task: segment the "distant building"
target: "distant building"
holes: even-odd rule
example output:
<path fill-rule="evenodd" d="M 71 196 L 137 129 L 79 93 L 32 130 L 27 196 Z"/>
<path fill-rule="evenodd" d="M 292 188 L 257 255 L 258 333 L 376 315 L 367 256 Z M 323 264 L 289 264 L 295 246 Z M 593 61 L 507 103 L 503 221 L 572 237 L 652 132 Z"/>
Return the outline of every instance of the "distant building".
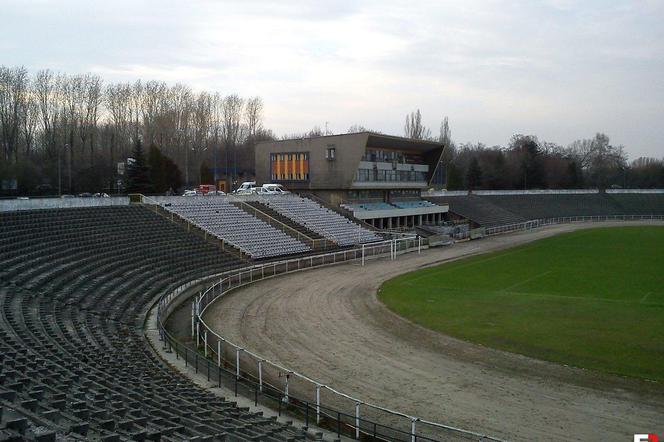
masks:
<path fill-rule="evenodd" d="M 256 146 L 256 178 L 258 184 L 279 183 L 291 191 L 313 194 L 334 206 L 340 205 L 353 211 L 355 216 L 382 228 L 409 225 L 417 225 L 426 222 L 439 222 L 447 211 L 447 206 L 426 206 L 416 204 L 422 191 L 432 186 L 434 178 L 440 176 L 440 162 L 444 147 L 441 143 L 417 140 L 368 132 L 285 140 L 260 142 Z"/>

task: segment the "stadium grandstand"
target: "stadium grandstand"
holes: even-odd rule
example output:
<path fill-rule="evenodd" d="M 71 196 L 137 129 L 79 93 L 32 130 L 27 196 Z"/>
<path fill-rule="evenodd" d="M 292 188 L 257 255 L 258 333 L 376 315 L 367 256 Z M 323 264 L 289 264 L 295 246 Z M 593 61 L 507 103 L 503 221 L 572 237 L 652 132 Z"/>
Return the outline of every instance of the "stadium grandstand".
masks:
<path fill-rule="evenodd" d="M 618 192 L 578 191 L 573 192 L 559 191 L 529 191 L 525 192 L 515 191 L 478 191 L 471 194 L 464 192 L 431 192 L 425 197 L 433 203 L 449 205 L 449 210 L 452 217 L 469 220 L 477 226 L 492 227 L 523 222 L 529 220 L 542 220 L 565 217 L 598 217 L 646 215 L 664 215 L 664 193 L 634 191 L 625 191 Z"/>
<path fill-rule="evenodd" d="M 265 183 L 279 183 L 296 192 L 313 194 L 327 204 L 345 211 L 349 215 L 378 229 L 404 229 L 426 224 L 439 224 L 445 220 L 447 206 L 423 201 L 420 197 L 421 192 L 432 186 L 441 184 L 441 172 L 440 161 L 444 147 L 442 143 L 411 139 L 370 132 L 359 132 L 346 134 L 261 142 L 256 145 L 256 180 Z"/>
<path fill-rule="evenodd" d="M 175 213 L 222 240 L 244 252 L 254 259 L 265 258 L 308 252 L 311 248 L 297 239 L 304 237 L 310 239 L 325 239 L 337 246 L 345 247 L 383 239 L 368 225 L 363 226 L 359 220 L 351 220 L 308 198 L 290 194 L 265 197 L 250 195 L 240 197 L 228 196 L 214 196 L 198 198 L 184 197 L 157 197 L 153 200 L 166 210 Z M 288 227 L 284 229 L 275 228 L 276 224 Z M 263 219 L 256 217 L 259 213 L 263 215 Z"/>
<path fill-rule="evenodd" d="M 0 278 L 0 439 L 5 440 L 222 440 L 292 440 L 303 438 L 302 431 L 250 412 L 204 390 L 167 367 L 147 346 L 143 334 L 144 315 L 158 295 L 172 290 L 183 282 L 233 269 L 246 264 L 238 257 L 140 205 L 19 211 L 0 213 L 0 247 L 2 266 Z"/>
<path fill-rule="evenodd" d="M 42 206 L 38 200 L 14 200 L 0 204 L 0 440 L 251 440 L 286 441 L 303 439 L 312 433 L 248 410 L 203 388 L 164 362 L 147 342 L 144 330 L 148 313 L 157 302 L 185 284 L 264 263 L 283 263 L 287 259 L 305 256 L 313 267 L 313 255 L 319 252 L 311 241 L 328 241 L 340 250 L 359 250 L 388 236 L 386 232 L 339 214 L 339 208 L 296 194 L 285 195 L 236 197 L 216 196 L 135 198 L 77 199 L 52 200 Z M 513 224 L 532 220 L 579 216 L 664 216 L 664 193 L 583 191 L 579 192 L 500 192 L 464 194 L 429 192 L 420 199 L 345 204 L 348 211 L 429 210 L 485 227 Z M 469 224 L 442 225 L 443 217 L 431 222 L 414 222 L 411 226 L 437 233 L 465 236 Z M 174 336 L 189 335 L 190 321 L 172 322 Z M 389 245 L 384 254 L 397 252 Z"/>

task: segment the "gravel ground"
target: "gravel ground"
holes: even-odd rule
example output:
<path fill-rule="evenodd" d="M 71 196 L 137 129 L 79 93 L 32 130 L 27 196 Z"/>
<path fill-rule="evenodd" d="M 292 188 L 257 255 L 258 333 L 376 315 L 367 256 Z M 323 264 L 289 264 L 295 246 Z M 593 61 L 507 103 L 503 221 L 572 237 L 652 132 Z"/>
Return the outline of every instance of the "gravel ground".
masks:
<path fill-rule="evenodd" d="M 376 291 L 382 282 L 398 274 L 461 257 L 496 250 L 564 232 L 598 225 L 572 224 L 483 239 L 401 256 L 396 261 L 375 260 L 362 267 L 355 263 L 297 273 L 260 282 L 236 291 L 220 300 L 206 311 L 205 321 L 229 340 L 280 364 L 369 403 L 377 404 L 428 420 L 464 428 L 510 440 L 549 440 L 553 441 L 584 440 L 621 441 L 632 440 L 634 433 L 664 433 L 664 385 L 618 377 L 541 361 L 464 342 L 420 327 L 390 312 L 376 297 Z M 314 391 L 311 386 L 291 379 L 290 393 L 311 399 Z M 282 386 L 283 380 L 274 373 L 266 373 L 273 383 Z M 634 225 L 638 223 L 604 223 L 602 225 Z M 407 421 L 392 422 L 407 428 Z M 334 406 L 353 406 L 339 401 Z M 322 400 L 335 402 L 326 394 Z"/>

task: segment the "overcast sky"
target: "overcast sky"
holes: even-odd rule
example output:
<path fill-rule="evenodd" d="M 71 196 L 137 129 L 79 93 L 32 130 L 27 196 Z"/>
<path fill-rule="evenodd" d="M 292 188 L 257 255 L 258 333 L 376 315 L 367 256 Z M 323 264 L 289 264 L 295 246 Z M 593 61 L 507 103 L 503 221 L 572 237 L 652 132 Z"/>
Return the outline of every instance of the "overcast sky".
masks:
<path fill-rule="evenodd" d="M 0 0 L 0 65 L 24 65 L 33 72 L 44 67 L 69 73 L 95 72 L 108 81 L 133 81 L 140 78 L 185 83 L 193 88 L 263 97 L 265 104 L 265 125 L 280 134 L 306 131 L 315 125 L 341 133 L 354 124 L 401 136 L 406 113 L 420 108 L 426 125 L 437 133 L 442 116 L 449 116 L 454 141 L 505 145 L 513 133 L 536 134 L 539 138 L 565 145 L 578 138 L 591 138 L 598 130 L 610 136 L 613 143 L 625 145 L 631 159 L 641 156 L 664 156 L 664 1 L 554 0 L 536 1 L 247 1 L 90 0 L 64 1 Z"/>

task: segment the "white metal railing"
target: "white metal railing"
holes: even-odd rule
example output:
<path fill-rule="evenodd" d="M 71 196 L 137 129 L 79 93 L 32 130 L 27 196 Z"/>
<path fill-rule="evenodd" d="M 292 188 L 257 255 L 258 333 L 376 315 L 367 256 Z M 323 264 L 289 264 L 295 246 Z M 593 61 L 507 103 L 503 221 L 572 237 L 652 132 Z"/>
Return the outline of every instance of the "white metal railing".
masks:
<path fill-rule="evenodd" d="M 281 392 L 283 401 L 288 402 L 289 377 L 300 379 L 315 393 L 315 418 L 318 424 L 325 415 L 324 410 L 333 409 L 321 403 L 321 391 L 329 392 L 333 397 L 354 403 L 354 425 L 351 420 L 350 426 L 354 428 L 356 438 L 360 439 L 360 433 L 365 431 L 361 425 L 361 409 L 369 410 L 396 419 L 403 419 L 410 429 L 406 432 L 395 430 L 410 437 L 411 441 L 422 440 L 434 440 L 431 435 L 443 431 L 446 437 L 456 436 L 478 440 L 501 441 L 493 437 L 427 420 L 364 401 L 307 376 L 264 358 L 257 354 L 230 341 L 210 328 L 203 319 L 206 309 L 218 299 L 231 291 L 243 286 L 280 275 L 356 260 L 364 266 L 365 260 L 389 256 L 392 261 L 400 254 L 421 250 L 426 246 L 420 237 L 406 237 L 362 245 L 354 249 L 260 264 L 222 273 L 187 283 L 161 299 L 158 305 L 159 329 L 166 334 L 163 323 L 174 308 L 174 301 L 191 287 L 212 278 L 216 281 L 204 291 L 199 292 L 192 304 L 192 315 L 191 330 L 192 336 L 207 358 L 212 358 L 219 370 L 224 366 L 234 367 L 236 379 L 240 379 L 242 373 L 253 373 L 262 392 L 263 385 L 275 389 L 263 375 L 268 367 L 286 375 L 286 381 Z M 529 230 L 543 226 L 565 223 L 583 222 L 664 220 L 663 215 L 618 215 L 614 216 L 592 216 L 564 217 L 535 220 L 501 226 L 485 228 L 482 234 L 487 236 L 523 230 Z"/>
<path fill-rule="evenodd" d="M 355 403 L 355 437 L 359 439 L 361 431 L 361 409 L 369 410 L 404 420 L 408 427 L 407 433 L 413 442 L 417 439 L 424 440 L 433 440 L 423 434 L 439 431 L 456 434 L 481 440 L 499 440 L 482 434 L 426 420 L 364 401 L 282 365 L 267 359 L 230 341 L 210 328 L 203 319 L 206 309 L 218 299 L 233 290 L 246 285 L 280 275 L 355 260 L 363 264 L 369 259 L 389 256 L 392 261 L 400 254 L 422 250 L 426 246 L 420 237 L 406 237 L 361 245 L 355 249 L 258 265 L 237 270 L 223 275 L 213 284 L 198 295 L 192 305 L 192 336 L 205 355 L 215 361 L 220 370 L 223 364 L 233 366 L 238 379 L 242 373 L 252 373 L 257 378 L 261 392 L 265 382 L 264 375 L 268 367 L 280 373 L 287 373 L 290 378 L 302 380 L 311 390 L 311 395 L 315 394 L 315 419 L 318 424 L 323 417 L 320 409 L 330 409 L 321 403 L 321 391 L 326 391 L 336 398 Z M 169 313 L 167 305 L 173 298 L 167 296 L 164 300 L 164 313 Z M 288 379 L 283 389 L 283 396 L 287 402 L 288 394 Z"/>
<path fill-rule="evenodd" d="M 485 235 L 487 236 L 523 230 L 528 230 L 543 226 L 558 224 L 585 222 L 631 221 L 659 221 L 664 220 L 664 215 L 610 215 L 606 216 L 585 216 L 563 217 L 539 219 L 499 226 L 489 227 L 485 228 Z"/>

